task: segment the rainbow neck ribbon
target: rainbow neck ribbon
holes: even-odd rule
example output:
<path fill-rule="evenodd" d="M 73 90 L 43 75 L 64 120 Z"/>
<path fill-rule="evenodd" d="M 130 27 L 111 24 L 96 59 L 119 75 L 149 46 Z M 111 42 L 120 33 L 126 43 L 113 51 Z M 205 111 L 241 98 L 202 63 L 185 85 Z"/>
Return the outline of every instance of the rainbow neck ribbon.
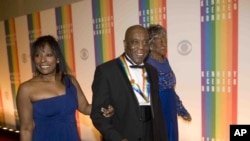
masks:
<path fill-rule="evenodd" d="M 132 78 L 128 68 L 128 65 L 125 59 L 126 59 L 124 55 L 121 55 L 119 58 L 121 62 L 121 64 L 124 70 L 130 81 L 132 87 L 134 91 L 138 92 L 144 99 L 148 104 L 150 101 L 150 84 L 147 78 L 146 69 L 144 68 L 142 68 L 143 86 L 142 84 L 143 88 L 142 91 L 140 87 L 136 82 L 135 84 L 135 80 Z"/>

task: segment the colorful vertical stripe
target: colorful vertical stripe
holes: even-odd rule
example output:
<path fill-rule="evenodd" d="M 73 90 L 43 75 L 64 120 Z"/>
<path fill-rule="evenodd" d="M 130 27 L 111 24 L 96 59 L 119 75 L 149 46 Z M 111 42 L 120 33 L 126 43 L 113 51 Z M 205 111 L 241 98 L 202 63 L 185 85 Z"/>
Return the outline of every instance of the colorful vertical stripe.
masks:
<path fill-rule="evenodd" d="M 29 34 L 29 38 L 31 45 L 40 35 L 41 37 L 41 28 L 40 13 L 38 12 L 36 13 L 28 14 L 27 16 L 28 30 Z"/>
<path fill-rule="evenodd" d="M 18 56 L 18 51 L 16 37 L 15 21 L 13 17 L 12 19 L 6 20 L 4 21 L 5 31 L 6 41 L 8 56 L 8 61 L 10 74 L 11 86 L 13 100 L 13 104 L 15 109 L 15 115 L 16 123 L 18 123 L 18 116 L 17 112 L 16 103 L 15 101 L 18 88 L 18 87 L 20 84 L 20 74 Z"/>
<path fill-rule="evenodd" d="M 233 63 L 231 63 L 232 75 L 231 73 L 232 79 L 232 92 L 231 90 L 232 95 L 230 101 L 232 102 L 231 104 L 231 108 L 233 112 L 231 112 L 231 122 L 234 123 L 232 124 L 237 123 L 238 108 L 237 104 L 238 106 L 238 0 L 233 0 L 232 3 L 231 7 L 232 9 L 231 30 L 231 36 L 232 40 L 228 40 L 229 44 L 231 44 L 232 50 L 231 48 L 231 53 L 233 53 L 233 56 L 230 61 Z"/>
<path fill-rule="evenodd" d="M 76 77 L 75 63 L 74 46 L 73 27 L 72 18 L 72 14 L 71 5 L 66 5 L 61 7 L 55 8 L 56 19 L 56 23 L 58 40 L 60 46 L 66 62 L 73 76 L 74 75 Z M 79 112 L 76 112 L 76 117 L 78 129 L 79 132 L 80 130 L 80 121 Z"/>
<path fill-rule="evenodd" d="M 2 96 L 1 85 L 0 86 L 0 126 L 5 126 L 6 125 L 5 121 L 4 112 L 5 114 L 4 108 Z"/>
<path fill-rule="evenodd" d="M 111 0 L 92 0 L 92 7 L 93 25 L 94 41 L 95 51 L 96 65 L 98 65 L 109 60 L 113 59 L 115 56 L 114 36 L 114 24 L 113 5 L 113 1 Z"/>
<path fill-rule="evenodd" d="M 201 5 L 201 79 L 202 109 L 202 140 L 229 140 L 229 124 L 237 124 L 237 105 L 238 61 L 238 0 L 223 1 L 215 0 L 201 0 L 200 7 Z"/>
<path fill-rule="evenodd" d="M 59 7 L 55 9 L 56 15 L 56 21 L 57 31 L 58 41 L 59 43 L 66 60 L 67 64 L 68 65 L 70 69 L 72 74 L 75 75 L 75 63 L 74 46 L 73 31 L 72 16 L 71 5 L 67 5 L 65 6 Z"/>
<path fill-rule="evenodd" d="M 166 28 L 167 28 L 166 17 L 167 12 L 166 5 L 166 0 L 139 0 L 139 23 L 145 27 L 147 27 L 151 24 L 159 24 Z"/>
<path fill-rule="evenodd" d="M 34 41 L 40 36 L 41 36 L 41 29 L 40 14 L 39 12 L 35 13 L 29 14 L 27 16 L 28 29 L 28 33 L 30 45 L 30 49 L 31 48 Z M 36 72 L 33 70 L 35 69 L 33 65 L 32 67 L 32 72 Z"/>

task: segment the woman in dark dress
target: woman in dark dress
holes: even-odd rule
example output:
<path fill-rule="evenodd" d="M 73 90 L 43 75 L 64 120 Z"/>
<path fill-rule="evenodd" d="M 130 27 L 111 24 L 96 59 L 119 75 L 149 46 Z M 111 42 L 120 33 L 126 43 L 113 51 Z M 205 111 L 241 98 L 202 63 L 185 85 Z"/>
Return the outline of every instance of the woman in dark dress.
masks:
<path fill-rule="evenodd" d="M 86 98 L 76 79 L 68 73 L 65 61 L 60 49 L 58 42 L 51 35 L 39 37 L 33 44 L 31 55 L 32 60 L 36 71 L 34 77 L 27 81 L 22 83 L 19 87 L 18 90 L 16 102 L 20 121 L 20 141 L 81 141 L 78 133 L 75 114 L 77 110 L 86 115 L 90 115 L 92 105 L 88 103 Z M 111 116 L 106 108 L 106 113 L 102 115 L 107 117 Z"/>
<path fill-rule="evenodd" d="M 176 93 L 175 89 L 176 81 L 175 75 L 171 68 L 168 60 L 165 56 L 167 52 L 167 35 L 166 31 L 162 26 L 158 25 L 151 25 L 148 29 L 149 35 L 150 51 L 149 55 L 147 59 L 147 62 L 153 66 L 158 70 L 159 82 L 159 93 L 162 104 L 162 108 L 168 133 L 169 141 L 178 141 L 178 125 L 177 116 L 181 116 L 184 120 L 189 121 L 191 121 L 191 117 L 190 115 L 183 105 L 179 97 Z"/>

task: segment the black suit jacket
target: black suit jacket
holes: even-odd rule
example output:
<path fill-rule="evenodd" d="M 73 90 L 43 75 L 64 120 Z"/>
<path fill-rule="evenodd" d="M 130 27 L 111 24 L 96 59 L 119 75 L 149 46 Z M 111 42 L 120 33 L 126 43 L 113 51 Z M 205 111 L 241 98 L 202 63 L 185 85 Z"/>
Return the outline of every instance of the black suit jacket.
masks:
<path fill-rule="evenodd" d="M 139 140 L 146 141 L 167 141 L 167 134 L 163 118 L 163 114 L 161 112 L 161 108 L 160 101 L 158 93 L 158 74 L 156 69 L 149 64 L 145 63 L 146 70 L 148 74 L 151 88 L 151 106 L 153 119 L 146 123 L 140 119 L 140 107 L 131 85 L 127 76 L 125 72 L 122 67 L 120 60 L 118 58 L 100 65 L 96 68 L 93 82 L 92 87 L 93 94 L 92 103 L 92 110 L 90 116 L 94 125 L 100 132 L 103 136 L 106 141 L 119 141 L 125 138 L 129 141 L 135 141 Z M 107 107 L 110 103 L 115 109 L 114 115 L 110 118 L 105 118 L 100 111 L 101 107 Z"/>

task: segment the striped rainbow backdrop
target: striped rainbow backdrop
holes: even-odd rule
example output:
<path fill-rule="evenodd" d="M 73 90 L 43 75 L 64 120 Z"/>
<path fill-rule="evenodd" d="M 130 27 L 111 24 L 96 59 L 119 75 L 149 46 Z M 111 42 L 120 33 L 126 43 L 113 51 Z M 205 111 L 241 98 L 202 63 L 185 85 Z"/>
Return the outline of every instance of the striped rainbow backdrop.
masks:
<path fill-rule="evenodd" d="M 94 41 L 95 51 L 96 65 L 98 65 L 109 60 L 113 59 L 115 56 L 114 34 L 114 24 L 113 5 L 113 1 L 111 0 L 92 0 L 92 9 L 93 27 Z"/>
<path fill-rule="evenodd" d="M 73 27 L 72 20 L 72 16 L 71 5 L 66 5 L 61 7 L 55 8 L 56 16 L 56 22 L 58 41 L 60 46 L 63 53 L 65 57 L 66 62 L 72 74 L 75 76 L 75 63 L 74 48 Z"/>
<path fill-rule="evenodd" d="M 151 24 L 159 24 L 166 28 L 167 28 L 166 13 L 166 0 L 139 0 L 139 23 L 145 27 L 147 27 Z"/>
<path fill-rule="evenodd" d="M 13 99 L 13 103 L 15 110 L 16 111 L 16 103 L 14 99 L 16 98 L 17 91 L 20 84 L 20 74 L 18 56 L 18 51 L 16 39 L 15 18 L 14 20 L 14 18 L 10 18 L 12 19 L 6 20 L 4 21 L 5 31 L 6 41 L 8 56 L 9 71 L 10 73 L 11 87 Z M 15 113 L 15 118 L 17 124 L 18 122 L 18 117 L 17 112 L 16 112 Z"/>
<path fill-rule="evenodd" d="M 41 28 L 40 13 L 38 12 L 30 14 L 27 15 L 28 33 L 29 32 L 30 49 L 32 47 L 32 43 L 40 36 L 41 36 Z M 35 71 L 34 69 L 35 69 L 33 65 L 32 68 L 32 72 L 36 72 Z"/>
<path fill-rule="evenodd" d="M 202 87 L 201 91 L 202 97 L 202 139 L 205 140 L 209 139 L 218 140 L 229 140 L 229 130 L 230 124 L 237 124 L 237 101 L 238 61 L 238 0 L 221 1 L 211 0 L 201 0 L 201 83 Z"/>

